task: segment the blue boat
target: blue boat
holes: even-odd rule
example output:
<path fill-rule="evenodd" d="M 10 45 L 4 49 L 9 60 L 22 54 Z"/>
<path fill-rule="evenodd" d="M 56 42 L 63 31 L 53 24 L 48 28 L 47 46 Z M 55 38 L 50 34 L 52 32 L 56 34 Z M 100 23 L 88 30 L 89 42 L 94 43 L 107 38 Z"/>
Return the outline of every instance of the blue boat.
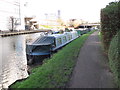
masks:
<path fill-rule="evenodd" d="M 40 37 L 33 42 L 34 43 L 28 44 L 26 46 L 26 50 L 27 60 L 28 64 L 32 64 L 36 61 L 35 60 L 37 56 L 39 60 L 44 57 L 48 57 L 49 56 L 50 58 L 51 53 L 62 47 L 70 42 L 80 36 L 81 35 L 78 35 L 77 31 L 74 31 L 70 32 L 65 32 L 62 34 L 56 34 L 48 35 L 41 37 Z"/>

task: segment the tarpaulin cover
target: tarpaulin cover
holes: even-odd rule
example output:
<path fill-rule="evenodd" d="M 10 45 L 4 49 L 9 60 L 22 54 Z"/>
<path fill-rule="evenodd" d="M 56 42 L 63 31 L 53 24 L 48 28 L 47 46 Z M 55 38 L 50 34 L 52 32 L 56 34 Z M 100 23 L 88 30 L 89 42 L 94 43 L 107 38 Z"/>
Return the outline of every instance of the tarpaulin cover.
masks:
<path fill-rule="evenodd" d="M 38 44 L 41 45 L 45 45 L 52 44 L 54 41 L 54 37 L 45 36 L 43 37 L 38 38 L 34 43 L 33 41 L 33 45 L 37 44 L 38 46 Z"/>
<path fill-rule="evenodd" d="M 37 54 L 42 52 L 45 53 L 50 51 L 50 45 L 54 43 L 54 37 L 46 36 L 42 37 L 41 37 L 36 40 L 31 44 L 27 44 L 26 49 L 26 53 L 29 54 L 36 53 Z"/>

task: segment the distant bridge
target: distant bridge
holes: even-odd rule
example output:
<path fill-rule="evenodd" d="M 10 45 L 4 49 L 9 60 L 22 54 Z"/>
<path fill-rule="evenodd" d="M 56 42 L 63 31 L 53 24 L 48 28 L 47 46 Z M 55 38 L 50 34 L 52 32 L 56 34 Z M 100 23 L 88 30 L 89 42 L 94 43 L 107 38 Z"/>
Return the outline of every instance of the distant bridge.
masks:
<path fill-rule="evenodd" d="M 74 28 L 87 28 L 96 27 L 100 28 L 100 24 L 94 23 L 91 23 L 87 24 L 82 24 Z"/>
<path fill-rule="evenodd" d="M 83 24 L 86 26 L 100 26 L 100 24 L 96 24 L 92 23 L 93 24 Z"/>

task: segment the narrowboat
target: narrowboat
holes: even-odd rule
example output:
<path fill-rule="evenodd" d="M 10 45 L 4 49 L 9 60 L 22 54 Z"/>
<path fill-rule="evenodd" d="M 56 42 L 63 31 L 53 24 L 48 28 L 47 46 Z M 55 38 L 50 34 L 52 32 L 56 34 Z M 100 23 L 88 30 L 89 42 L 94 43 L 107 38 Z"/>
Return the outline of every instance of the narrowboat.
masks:
<path fill-rule="evenodd" d="M 30 43 L 26 44 L 26 51 L 27 61 L 28 65 L 33 63 L 35 62 L 35 58 L 39 56 L 39 57 L 43 57 L 50 56 L 52 52 L 53 52 L 67 44 L 73 40 L 79 37 L 81 35 L 78 35 L 77 31 L 73 31 L 69 32 L 65 32 L 62 34 L 56 34 L 48 35 L 41 37 L 37 38 L 33 43 Z"/>

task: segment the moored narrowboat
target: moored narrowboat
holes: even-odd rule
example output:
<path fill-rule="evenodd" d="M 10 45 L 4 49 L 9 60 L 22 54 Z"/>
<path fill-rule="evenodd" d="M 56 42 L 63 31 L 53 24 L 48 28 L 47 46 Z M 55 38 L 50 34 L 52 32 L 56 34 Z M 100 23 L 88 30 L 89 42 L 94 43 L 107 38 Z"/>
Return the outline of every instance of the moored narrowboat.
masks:
<path fill-rule="evenodd" d="M 62 34 L 56 34 L 48 35 L 41 37 L 40 37 L 34 41 L 34 42 L 30 44 L 26 44 L 26 50 L 27 60 L 28 64 L 31 64 L 35 62 L 36 57 L 40 57 L 38 58 L 40 61 L 40 58 L 50 56 L 53 51 L 55 51 L 60 48 L 67 44 L 78 37 L 80 36 L 78 35 L 77 31 L 72 31 L 70 32 L 65 32 Z"/>

